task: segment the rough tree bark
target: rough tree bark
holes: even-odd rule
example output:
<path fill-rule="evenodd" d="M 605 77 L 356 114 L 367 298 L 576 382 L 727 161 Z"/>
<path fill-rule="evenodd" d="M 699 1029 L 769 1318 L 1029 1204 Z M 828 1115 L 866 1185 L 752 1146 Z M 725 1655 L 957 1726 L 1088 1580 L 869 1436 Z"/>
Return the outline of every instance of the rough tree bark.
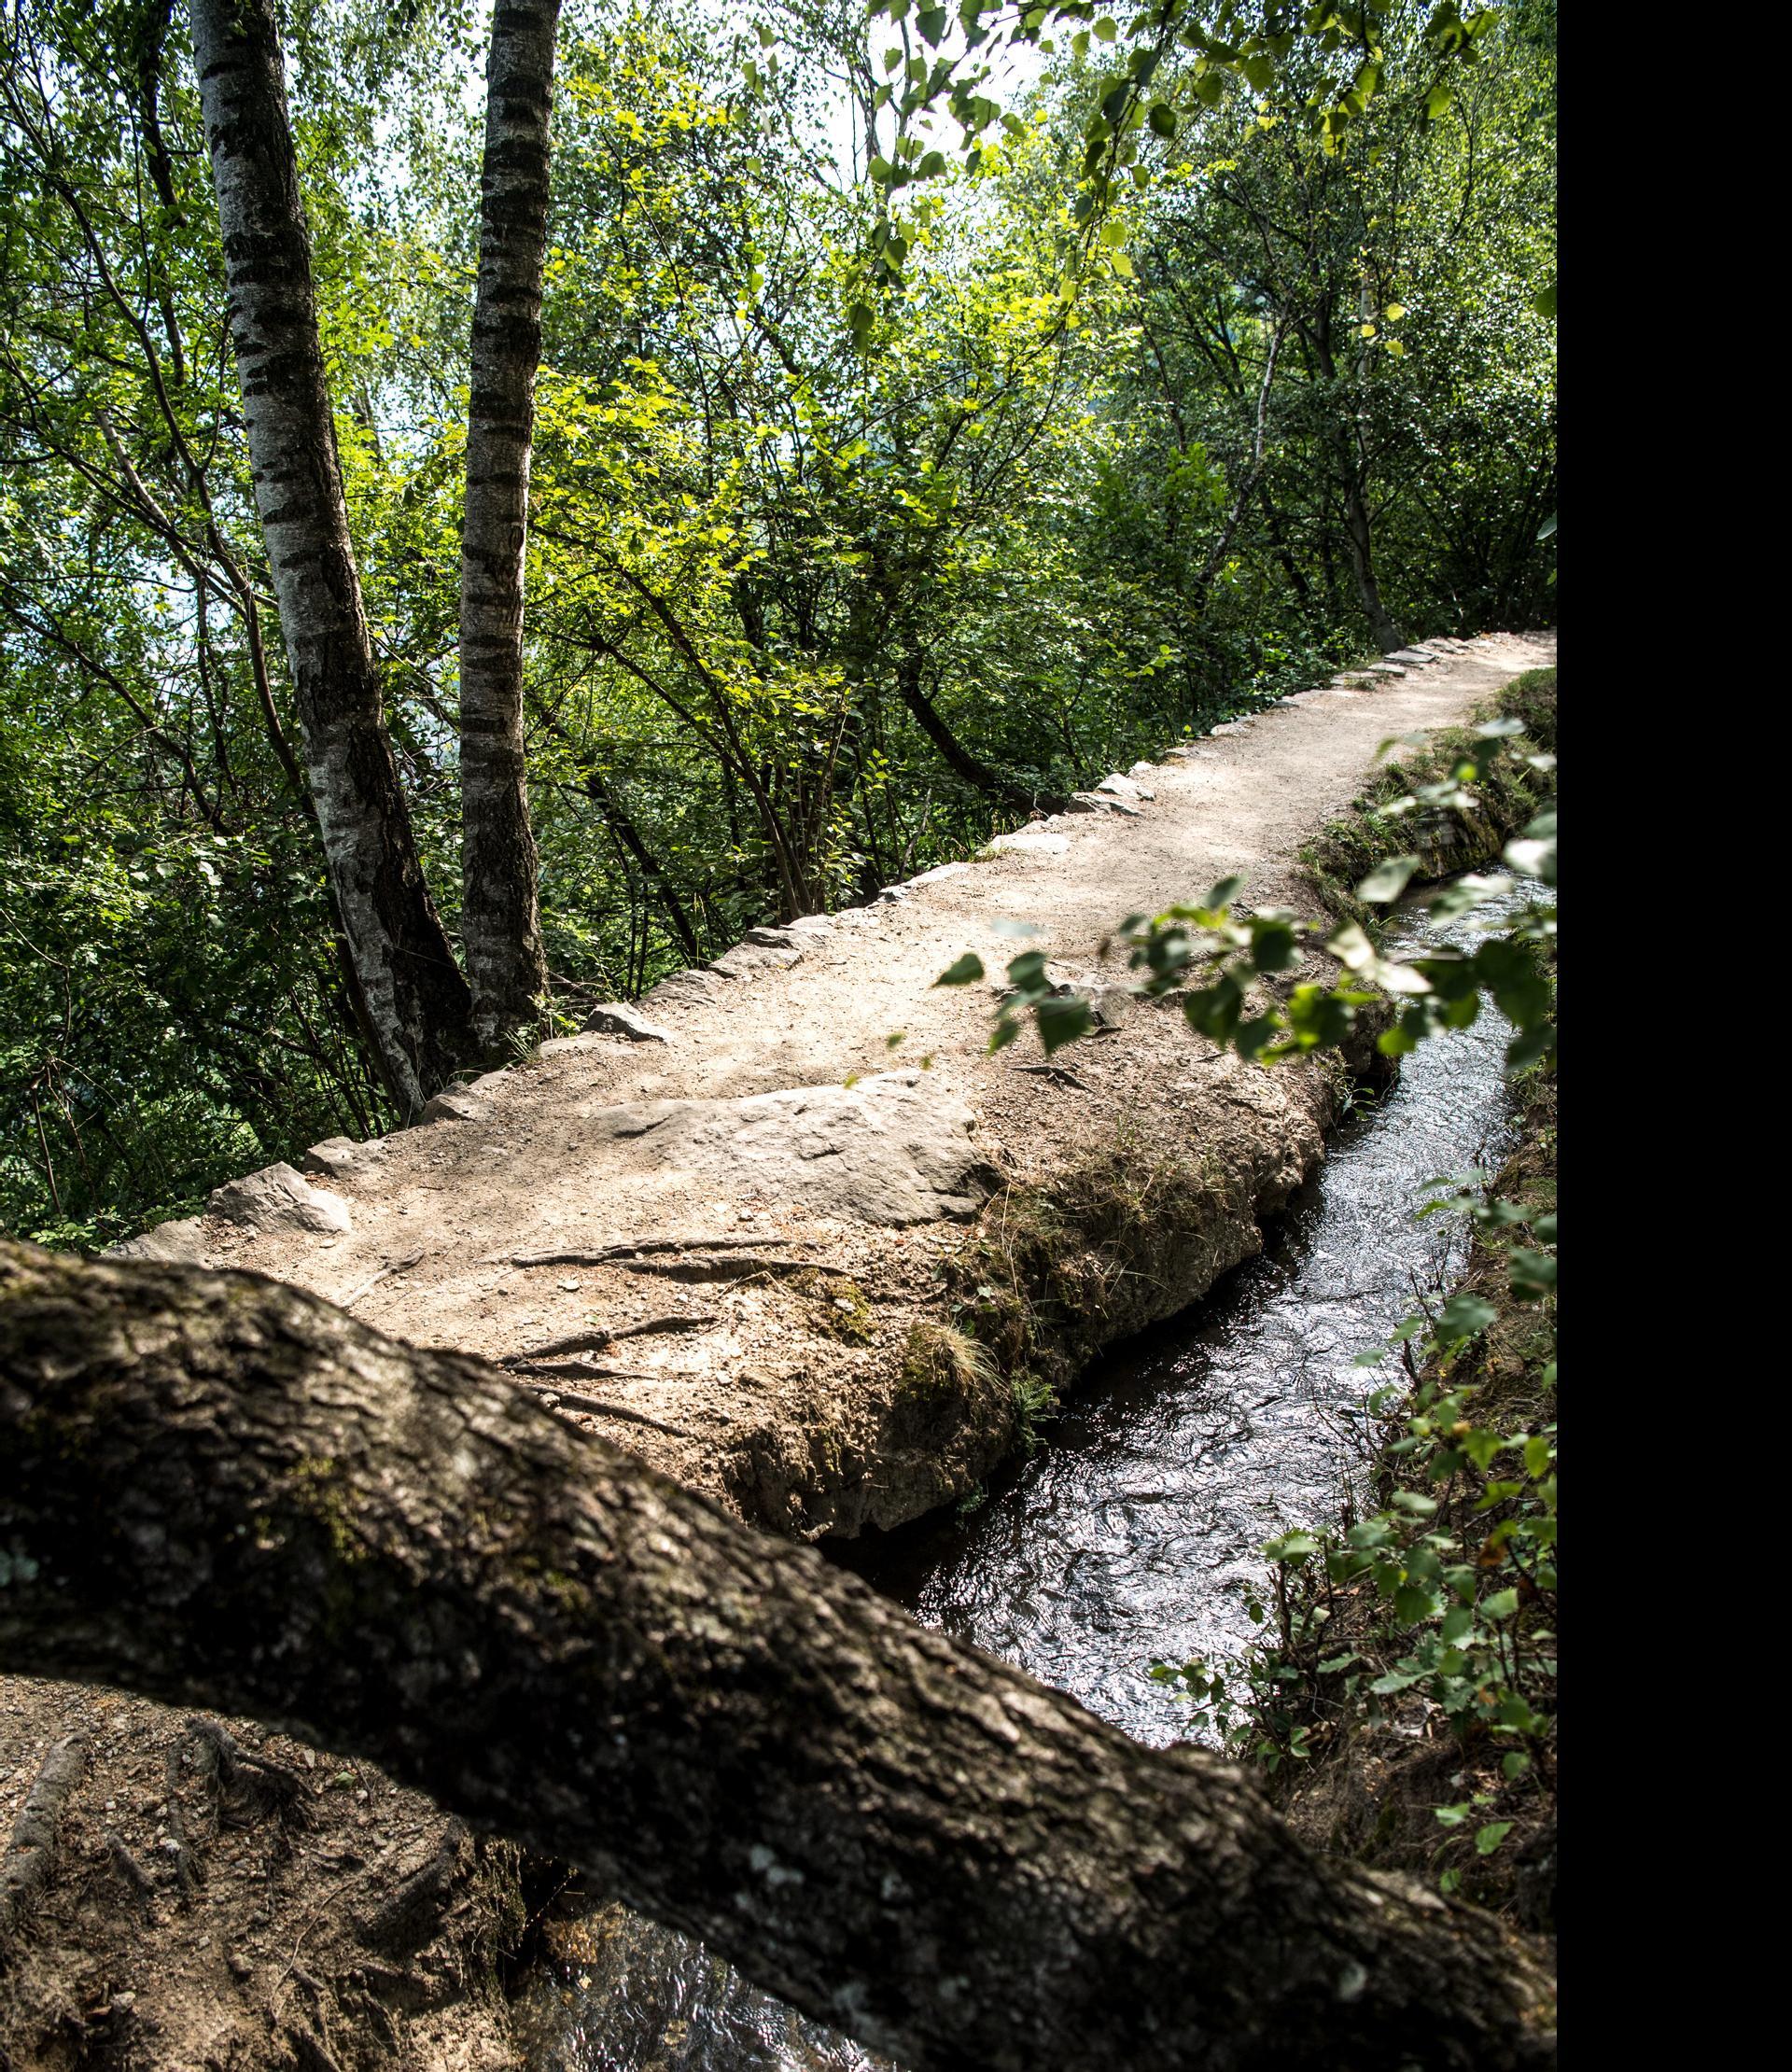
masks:
<path fill-rule="evenodd" d="M 353 551 L 316 322 L 308 231 L 297 175 L 277 32 L 269 0 L 194 0 L 191 12 L 194 50 L 228 276 L 230 326 L 245 407 L 254 485 L 301 725 L 307 781 L 315 805 L 327 868 L 357 975 L 382 1075 L 402 1109 L 413 1114 L 472 1052 L 469 995 L 428 893 L 383 714 L 380 671 L 373 653 Z"/>
<path fill-rule="evenodd" d="M 311 1295 L 256 1277 L 76 1260 L 0 1244 L 0 1668 L 107 1681 L 160 1699 L 293 1723 L 433 1794 L 443 1806 L 563 1861 L 733 1959 L 750 1979 L 925 2072 L 1228 2068 L 1517 2067 L 1551 2063 L 1547 1979 L 1489 1917 L 1308 1853 L 1236 1771 L 1197 1751 L 1146 1749 L 988 1655 L 924 1630 L 814 1552 L 755 1533 L 556 1416 L 479 1361 L 396 1345 Z"/>
<path fill-rule="evenodd" d="M 479 273 L 473 323 L 461 571 L 460 635 L 460 732 L 463 798 L 463 936 L 477 1032 L 489 1052 L 539 1023 L 548 980 L 538 905 L 538 861 L 526 795 L 523 712 L 523 638 L 527 514 L 549 194 L 549 132 L 558 0 L 501 0 L 495 11 L 488 69 Z"/>

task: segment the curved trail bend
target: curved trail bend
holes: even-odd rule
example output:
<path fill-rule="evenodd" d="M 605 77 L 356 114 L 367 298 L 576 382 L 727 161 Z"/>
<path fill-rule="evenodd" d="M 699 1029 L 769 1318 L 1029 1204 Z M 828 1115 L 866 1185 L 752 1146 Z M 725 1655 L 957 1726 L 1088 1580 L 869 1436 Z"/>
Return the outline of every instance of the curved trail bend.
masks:
<path fill-rule="evenodd" d="M 392 1335 L 527 1365 L 519 1380 L 559 1393 L 563 1409 L 757 1522 L 811 1536 L 898 1522 L 969 1489 L 1013 1441 L 1012 1393 L 970 1374 L 944 1407 L 914 1360 L 916 1322 L 950 1318 L 940 1274 L 1002 1209 L 1006 1183 L 1047 1183 L 1090 1160 L 1176 1158 L 1209 1176 L 1215 1215 L 1087 1330 L 1078 1355 L 1183 1306 L 1261 1242 L 1259 1227 L 1320 1159 L 1332 1100 L 1323 1074 L 1303 1066 L 1267 1074 L 1214 1053 L 1173 1014 L 1135 1007 L 1124 1038 L 1093 1038 L 1068 1054 L 1070 1075 L 1042 1073 L 1032 1039 L 988 1057 L 989 989 L 934 990 L 939 972 L 968 949 L 996 973 L 1021 945 L 998 924 L 1033 923 L 1057 975 L 1097 986 L 1125 977 L 1099 961 L 1103 935 L 1129 911 L 1155 911 L 1238 872 L 1251 903 L 1307 904 L 1295 871 L 1299 847 L 1352 799 L 1388 736 L 1459 721 L 1514 675 L 1555 661 L 1554 636 L 1487 636 L 1363 689 L 1309 692 L 1135 773 L 1152 796 L 1135 816 L 1092 812 L 1036 823 L 1015 847 L 915 883 L 901 897 L 743 945 L 702 974 L 679 974 L 639 1005 L 668 1042 L 586 1033 L 436 1104 L 460 1113 L 363 1147 L 320 1146 L 307 1176 L 326 1198 L 247 1205 L 137 1240 L 142 1250 L 257 1269 L 313 1289 Z"/>

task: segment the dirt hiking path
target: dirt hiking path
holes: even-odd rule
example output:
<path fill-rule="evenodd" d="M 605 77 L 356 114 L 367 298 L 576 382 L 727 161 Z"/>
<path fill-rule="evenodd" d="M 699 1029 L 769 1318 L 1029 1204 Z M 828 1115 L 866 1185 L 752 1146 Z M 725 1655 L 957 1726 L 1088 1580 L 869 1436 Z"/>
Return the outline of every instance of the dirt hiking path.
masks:
<path fill-rule="evenodd" d="M 1018 945 L 997 924 L 1033 922 L 1061 977 L 1113 987 L 1099 945 L 1127 912 L 1159 909 L 1238 871 L 1253 903 L 1303 905 L 1298 847 L 1351 801 L 1387 735 L 1460 721 L 1519 671 L 1554 662 L 1553 637 L 1449 642 L 1407 674 L 1310 693 L 1175 753 L 1135 781 L 1155 796 L 1039 825 L 870 909 L 772 932 L 662 987 L 640 1009 L 666 1042 L 595 1031 L 439 1102 L 443 1118 L 369 1146 L 315 1146 L 305 1176 L 278 1167 L 219 1190 L 207 1217 L 153 1231 L 126 1250 L 260 1269 L 315 1289 L 391 1333 L 494 1355 L 573 1418 L 763 1524 L 811 1537 L 900 1520 L 969 1490 L 1014 1444 L 1028 1393 L 1061 1386 L 1108 1341 L 1185 1305 L 1261 1244 L 1260 1225 L 1319 1162 L 1343 1075 L 1308 1064 L 1259 1071 L 1192 1037 L 1179 1013 L 1135 1007 L 1124 1035 L 1090 1038 L 1045 1072 L 1031 1037 L 989 1058 L 989 990 L 933 991 L 937 973 L 968 948 L 998 973 Z M 0 2064 L 176 2066 L 183 2072 L 362 2072 L 399 2063 L 446 2072 L 509 2072 L 520 2061 L 494 1962 L 531 1907 L 509 1845 L 477 1839 L 370 1766 L 251 1721 L 200 1721 L 97 1687 L 0 1677 L 0 1817 L 15 1828 L 7 1875 L 36 1860 L 35 1895 L 14 1928 L 0 1923 Z"/>
<path fill-rule="evenodd" d="M 969 1488 L 1012 1440 L 1012 1389 L 992 1389 L 977 1352 L 914 1327 L 964 1316 L 967 1252 L 1022 1188 L 1117 1158 L 1148 1175 L 1168 1159 L 1205 1174 L 1212 1201 L 1144 1290 L 1104 1302 L 1075 1354 L 1183 1306 L 1261 1241 L 1257 1226 L 1321 1157 L 1332 1097 L 1323 1071 L 1249 1069 L 1193 1037 L 1179 1015 L 1135 1006 L 1127 1033 L 1085 1041 L 1046 1071 L 1032 1036 L 990 1058 L 991 988 L 934 989 L 936 976 L 968 949 L 994 974 L 1024 945 L 1046 949 L 1054 976 L 1097 987 L 1116 1020 L 1125 972 L 1099 959 L 1103 936 L 1129 911 L 1156 911 L 1236 872 L 1251 903 L 1308 904 L 1295 871 L 1299 847 L 1353 798 L 1387 736 L 1458 721 L 1518 672 L 1554 661 L 1554 637 L 1493 637 L 1419 650 L 1410 667 L 1312 691 L 1136 769 L 1113 801 L 1001 837 L 983 861 L 934 870 L 867 908 L 761 931 L 702 973 L 677 973 L 638 1005 L 665 1040 L 598 1031 L 544 1045 L 540 1057 L 432 1103 L 441 1118 L 363 1147 L 337 1140 L 308 1154 L 305 1183 L 279 1167 L 214 1196 L 215 1213 L 138 1242 L 311 1287 L 391 1334 L 508 1360 L 570 1414 L 761 1523 L 810 1536 L 896 1522 Z M 1026 944 L 1000 931 L 1018 921 L 1042 931 Z"/>

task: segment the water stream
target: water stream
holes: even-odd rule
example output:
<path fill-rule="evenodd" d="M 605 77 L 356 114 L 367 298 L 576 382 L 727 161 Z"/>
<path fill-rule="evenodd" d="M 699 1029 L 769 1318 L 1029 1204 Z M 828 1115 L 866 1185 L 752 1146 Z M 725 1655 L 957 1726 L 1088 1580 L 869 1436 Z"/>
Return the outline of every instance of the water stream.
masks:
<path fill-rule="evenodd" d="M 1354 1439 L 1365 1400 L 1389 1375 L 1352 1364 L 1412 1310 L 1414 1294 L 1452 1279 L 1466 1240 L 1460 1223 L 1414 1215 L 1425 1182 L 1494 1161 L 1509 1128 L 1501 1066 L 1506 1026 L 1490 1015 L 1471 1029 L 1422 1045 L 1392 1090 L 1345 1123 L 1320 1174 L 1280 1221 L 1266 1250 L 1187 1312 L 1112 1356 L 1049 1428 L 1045 1446 L 1001 1477 L 975 1508 L 854 1545 L 844 1558 L 922 1620 L 1004 1656 L 1149 1743 L 1186 1737 L 1187 1711 L 1148 1675 L 1152 1660 L 1240 1654 L 1252 1638 L 1245 1586 L 1262 1575 L 1261 1542 L 1294 1525 L 1331 1519 L 1359 1458 Z M 750 1987 L 699 1946 L 633 1916 L 618 1916 L 592 1939 L 589 1961 L 561 1965 L 539 1979 L 525 2012 L 532 2072 L 866 2072 L 883 2062 Z M 1499 902 L 1428 936 L 1458 939 L 1501 917 Z"/>

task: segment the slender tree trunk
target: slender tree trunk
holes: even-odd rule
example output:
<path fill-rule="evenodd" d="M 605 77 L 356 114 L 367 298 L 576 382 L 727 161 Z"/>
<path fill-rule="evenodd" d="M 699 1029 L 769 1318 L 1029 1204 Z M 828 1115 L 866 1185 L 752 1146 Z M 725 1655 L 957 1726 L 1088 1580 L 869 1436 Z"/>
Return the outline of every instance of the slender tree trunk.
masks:
<path fill-rule="evenodd" d="M 1061 811 L 1066 802 L 1055 795 L 1033 793 L 982 761 L 959 739 L 927 694 L 923 682 L 923 661 L 918 648 L 905 651 L 897 666 L 897 687 L 906 707 L 948 766 L 966 782 L 1012 812 L 1026 814 L 1037 808 L 1047 813 Z"/>
<path fill-rule="evenodd" d="M 1067 802 L 1054 795 L 1034 794 L 984 762 L 959 739 L 924 689 L 924 654 L 912 628 L 902 627 L 895 668 L 896 686 L 903 704 L 945 763 L 964 781 L 1009 811 L 1025 815 L 1036 808 L 1048 813 L 1061 810 Z M 845 644 L 849 671 L 862 683 L 872 682 L 880 649 L 900 624 L 902 578 L 889 566 L 882 546 L 872 544 L 870 586 L 854 610 Z"/>
<path fill-rule="evenodd" d="M 701 945 L 690 917 L 667 872 L 647 846 L 615 790 L 595 764 L 586 764 L 581 777 L 590 800 L 604 816 L 622 848 L 634 861 L 665 912 L 667 927 L 691 964 L 699 964 L 703 960 Z"/>
<path fill-rule="evenodd" d="M 1385 654 L 1403 646 L 1403 637 L 1383 602 L 1375 568 L 1371 525 L 1366 498 L 1357 471 L 1348 454 L 1344 459 L 1340 487 L 1345 518 L 1345 542 L 1360 601 L 1377 648 Z"/>
<path fill-rule="evenodd" d="M 1256 400 L 1250 461 L 1240 472 L 1235 495 L 1220 532 L 1193 581 L 1204 599 L 1230 554 L 1232 544 L 1264 469 L 1268 401 L 1275 376 L 1277 362 L 1287 329 L 1287 319 L 1279 321 L 1269 344 Z"/>
<path fill-rule="evenodd" d="M 648 847 L 616 791 L 595 762 L 584 755 L 569 730 L 553 713 L 538 709 L 538 722 L 570 751 L 577 763 L 581 784 L 622 847 L 637 866 L 665 910 L 669 928 L 691 964 L 702 962 L 701 945 L 689 914 L 663 864 Z"/>
<path fill-rule="evenodd" d="M 328 873 L 354 962 L 381 1073 L 401 1111 L 413 1114 L 470 1053 L 469 995 L 429 896 L 384 720 L 380 672 L 373 655 L 354 555 L 316 323 L 309 238 L 297 176 L 277 34 L 270 0 L 193 0 L 192 35 L 229 282 L 229 319 L 245 406 L 254 484 L 301 724 L 307 781 L 316 810 Z"/>
<path fill-rule="evenodd" d="M 1473 1909 L 1309 1853 L 1236 1769 L 1195 1749 L 1151 1750 L 982 1651 L 926 1631 L 815 1552 L 754 1532 L 561 1418 L 481 1361 L 398 1345 L 304 1292 L 255 1276 L 79 1260 L 0 1242 L 0 1668 L 103 1681 L 167 1701 L 292 1723 L 432 1793 L 442 1805 L 559 1859 L 734 1960 L 750 1979 L 923 2072 L 1271 2072 L 1534 2067 L 1551 2063 L 1548 1981 L 1524 1945 Z"/>
<path fill-rule="evenodd" d="M 1350 398 L 1350 421 L 1336 426 L 1338 485 L 1345 522 L 1345 544 L 1360 602 L 1377 648 L 1385 654 L 1403 646 L 1403 638 L 1382 598 L 1376 571 L 1367 490 L 1369 464 L 1363 417 L 1365 356 L 1359 342 Z M 1329 342 L 1321 340 L 1319 347 L 1322 367 L 1336 402 L 1341 404 L 1346 394 Z M 1358 287 L 1358 322 L 1365 321 L 1370 306 Z"/>
<path fill-rule="evenodd" d="M 538 906 L 538 861 L 526 795 L 523 707 L 525 562 L 549 193 L 549 132 L 558 0 L 497 0 L 490 48 L 478 286 L 473 323 L 460 607 L 460 735 L 463 797 L 463 933 L 476 1029 L 489 1051 L 539 1024 L 548 978 Z"/>

